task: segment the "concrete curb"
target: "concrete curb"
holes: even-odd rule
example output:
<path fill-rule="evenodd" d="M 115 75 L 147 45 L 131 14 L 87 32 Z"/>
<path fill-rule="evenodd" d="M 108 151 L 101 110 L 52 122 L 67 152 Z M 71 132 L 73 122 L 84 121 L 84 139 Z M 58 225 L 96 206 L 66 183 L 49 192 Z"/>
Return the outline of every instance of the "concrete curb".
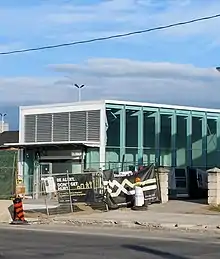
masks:
<path fill-rule="evenodd" d="M 111 227 L 124 228 L 135 229 L 158 230 L 166 230 L 170 231 L 175 230 L 179 231 L 202 232 L 213 232 L 220 233 L 220 226 L 212 225 L 198 225 L 188 224 L 166 223 L 156 223 L 136 221 L 132 221 L 110 220 L 102 220 L 86 219 L 82 219 L 54 218 L 52 219 L 35 219 L 29 220 L 30 225 L 31 224 L 49 224 L 77 226 L 81 226 L 106 227 Z"/>

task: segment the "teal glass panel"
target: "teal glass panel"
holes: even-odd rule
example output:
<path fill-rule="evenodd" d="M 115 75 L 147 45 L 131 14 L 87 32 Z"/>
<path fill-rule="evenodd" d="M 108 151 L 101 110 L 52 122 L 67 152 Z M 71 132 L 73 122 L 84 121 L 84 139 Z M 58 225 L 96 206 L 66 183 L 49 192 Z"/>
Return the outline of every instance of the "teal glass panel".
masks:
<path fill-rule="evenodd" d="M 87 148 L 86 157 L 86 169 L 94 169 L 99 170 L 100 166 L 100 161 L 99 148 Z M 105 163 L 105 161 L 101 161 L 101 163 Z"/>
<path fill-rule="evenodd" d="M 120 158 L 120 148 L 114 147 L 107 147 L 106 150 L 106 161 L 105 168 L 108 169 L 117 169 L 121 167 Z"/>
<path fill-rule="evenodd" d="M 171 124 L 171 116 L 169 115 L 161 115 L 160 120 L 160 140 L 159 144 L 160 142 L 159 148 L 160 146 L 160 165 L 163 166 L 171 166 L 172 160 L 172 143 Z"/>
<path fill-rule="evenodd" d="M 144 126 L 143 139 L 143 147 L 146 149 L 153 148 L 155 152 L 155 134 L 156 136 L 155 127 L 155 121 L 154 112 L 144 112 L 144 118 L 143 122 Z"/>
<path fill-rule="evenodd" d="M 118 110 L 114 109 L 108 109 L 106 110 L 107 122 L 107 146 L 115 146 L 119 147 L 120 145 L 120 115 L 118 114 Z"/>
<path fill-rule="evenodd" d="M 203 146 L 202 137 L 202 118 L 198 117 L 192 117 L 192 135 L 191 139 L 192 143 L 192 166 L 195 167 L 206 167 L 206 163 L 203 158 L 203 154 L 202 150 Z"/>
<path fill-rule="evenodd" d="M 126 141 L 125 146 L 130 148 L 131 147 L 138 147 L 138 111 L 126 110 Z"/>
<path fill-rule="evenodd" d="M 186 117 L 182 116 L 177 116 L 176 121 L 177 121 L 177 125 L 176 142 L 176 166 L 179 167 L 183 167 L 187 166 L 187 121 Z"/>
<path fill-rule="evenodd" d="M 207 167 L 210 168 L 217 166 L 218 157 L 217 146 L 217 121 L 214 119 L 208 119 L 207 122 Z"/>

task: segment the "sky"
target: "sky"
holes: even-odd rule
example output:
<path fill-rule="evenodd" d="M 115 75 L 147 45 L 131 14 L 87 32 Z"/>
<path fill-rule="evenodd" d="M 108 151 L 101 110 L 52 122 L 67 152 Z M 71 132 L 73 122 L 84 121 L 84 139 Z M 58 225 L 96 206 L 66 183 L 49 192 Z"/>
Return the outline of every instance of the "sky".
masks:
<path fill-rule="evenodd" d="M 18 106 L 23 105 L 77 101 L 77 89 L 72 85 L 77 84 L 86 84 L 82 91 L 82 100 L 91 100 L 110 99 L 173 104 L 220 108 L 220 73 L 216 71 L 215 67 L 220 65 L 220 36 L 219 32 L 220 18 L 215 19 L 160 31 L 156 31 L 124 38 L 41 51 L 10 55 L 0 55 L 0 112 L 7 112 L 6 120 L 10 123 L 12 129 L 16 129 L 18 124 Z M 0 7 L 0 52 L 77 41 L 123 33 L 155 27 L 220 13 L 220 0 L 214 0 L 82 0 L 1 0 Z"/>

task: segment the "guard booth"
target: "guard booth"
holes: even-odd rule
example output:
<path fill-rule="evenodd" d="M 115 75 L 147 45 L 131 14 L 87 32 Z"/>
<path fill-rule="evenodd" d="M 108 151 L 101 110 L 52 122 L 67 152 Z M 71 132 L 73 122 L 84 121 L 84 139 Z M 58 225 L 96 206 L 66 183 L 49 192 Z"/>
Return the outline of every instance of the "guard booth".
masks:
<path fill-rule="evenodd" d="M 19 143 L 12 143 L 11 146 L 17 146 L 20 148 L 19 153 L 19 177 L 23 179 L 26 189 L 26 193 L 36 199 L 40 198 L 43 188 L 41 182 L 42 177 L 68 173 L 71 174 L 83 174 L 85 170 L 100 170 L 104 164 L 105 158 L 105 117 L 102 115 L 105 114 L 105 107 L 104 102 L 94 102 L 96 103 L 88 102 L 65 104 L 47 105 L 20 107 L 19 136 Z"/>

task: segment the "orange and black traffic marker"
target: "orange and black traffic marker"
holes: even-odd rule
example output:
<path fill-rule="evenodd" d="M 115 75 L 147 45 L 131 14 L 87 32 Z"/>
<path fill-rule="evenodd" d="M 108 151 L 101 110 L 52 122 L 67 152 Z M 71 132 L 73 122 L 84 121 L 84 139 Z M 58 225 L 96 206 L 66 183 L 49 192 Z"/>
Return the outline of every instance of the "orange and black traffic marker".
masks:
<path fill-rule="evenodd" d="M 11 224 L 26 224 L 29 223 L 25 220 L 23 207 L 22 198 L 18 197 L 13 200 L 14 209 L 13 222 L 12 220 Z"/>

